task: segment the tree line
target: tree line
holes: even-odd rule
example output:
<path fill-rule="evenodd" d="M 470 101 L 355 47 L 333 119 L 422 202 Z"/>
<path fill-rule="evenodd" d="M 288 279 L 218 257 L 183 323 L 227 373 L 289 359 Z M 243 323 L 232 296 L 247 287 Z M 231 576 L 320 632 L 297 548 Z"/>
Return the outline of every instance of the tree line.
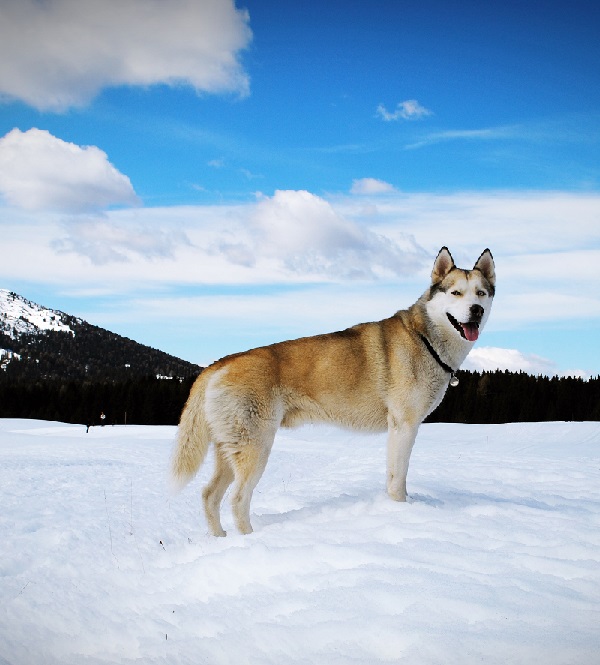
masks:
<path fill-rule="evenodd" d="M 448 389 L 443 401 L 429 417 L 426 422 L 482 423 L 486 424 L 514 422 L 569 421 L 600 421 L 600 376 L 585 381 L 574 377 L 559 377 L 533 376 L 522 372 L 518 373 L 498 370 L 494 372 L 480 372 L 458 371 L 459 385 Z"/>
<path fill-rule="evenodd" d="M 159 379 L 153 376 L 123 381 L 83 381 L 54 379 L 31 381 L 22 380 L 12 381 L 0 380 L 0 417 L 37 419 L 89 425 L 118 424 L 173 425 L 177 423 L 195 377 L 180 379 Z M 104 421 L 99 417 L 105 415 Z"/>
<path fill-rule="evenodd" d="M 152 376 L 122 380 L 82 380 L 53 378 L 32 380 L 12 378 L 0 370 L 0 417 L 40 419 L 88 425 L 100 425 L 100 413 L 106 414 L 105 424 L 176 425 L 195 377 L 166 379 Z M 480 373 L 460 371 L 458 387 L 449 387 L 442 403 L 428 418 L 426 422 L 486 423 L 600 420 L 600 376 L 584 381 L 580 378 L 533 376 L 527 374 L 502 371 Z"/>

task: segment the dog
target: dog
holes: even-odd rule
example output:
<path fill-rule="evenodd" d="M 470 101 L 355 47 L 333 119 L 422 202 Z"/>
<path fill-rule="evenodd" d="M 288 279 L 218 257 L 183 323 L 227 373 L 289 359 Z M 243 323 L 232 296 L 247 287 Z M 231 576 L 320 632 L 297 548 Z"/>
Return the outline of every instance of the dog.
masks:
<path fill-rule="evenodd" d="M 471 271 L 457 268 L 447 247 L 442 248 L 434 261 L 430 286 L 414 305 L 382 321 L 365 323 L 337 332 L 281 342 L 225 357 L 202 371 L 192 387 L 181 416 L 171 470 L 174 485 L 181 487 L 191 480 L 201 466 L 211 442 L 215 444 L 215 471 L 202 496 L 209 529 L 214 536 L 226 536 L 220 521 L 220 506 L 228 486 L 235 481 L 231 499 L 235 525 L 242 534 L 251 533 L 250 510 L 251 496 L 265 468 L 278 427 L 294 427 L 306 423 L 333 423 L 345 428 L 388 432 L 387 453 L 387 493 L 396 501 L 406 501 L 406 480 L 410 456 L 420 423 L 439 405 L 449 385 L 456 383 L 455 372 L 467 356 L 489 316 L 495 290 L 495 264 L 489 248 L 482 253 Z"/>

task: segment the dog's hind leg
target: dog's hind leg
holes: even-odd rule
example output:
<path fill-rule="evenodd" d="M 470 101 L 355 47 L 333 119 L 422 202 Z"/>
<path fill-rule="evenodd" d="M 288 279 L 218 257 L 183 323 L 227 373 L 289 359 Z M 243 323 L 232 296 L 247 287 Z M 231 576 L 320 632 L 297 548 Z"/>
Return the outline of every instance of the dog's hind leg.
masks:
<path fill-rule="evenodd" d="M 257 442 L 249 442 L 237 445 L 234 450 L 230 450 L 229 457 L 233 466 L 235 478 L 235 488 L 232 498 L 232 509 L 235 523 L 238 530 L 243 534 L 248 534 L 253 531 L 250 521 L 250 504 L 253 492 L 263 473 L 266 466 L 275 434 Z"/>
<path fill-rule="evenodd" d="M 212 479 L 203 491 L 203 500 L 205 512 L 210 531 L 215 536 L 226 536 L 226 532 L 223 529 L 220 520 L 220 508 L 222 500 L 227 489 L 234 480 L 234 473 L 232 467 L 224 453 L 222 444 L 215 444 L 215 469 Z"/>

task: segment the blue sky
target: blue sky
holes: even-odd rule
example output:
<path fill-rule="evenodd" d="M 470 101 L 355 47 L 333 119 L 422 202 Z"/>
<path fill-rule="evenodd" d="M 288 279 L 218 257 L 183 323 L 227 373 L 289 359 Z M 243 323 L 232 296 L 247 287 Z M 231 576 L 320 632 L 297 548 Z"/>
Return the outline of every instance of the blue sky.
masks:
<path fill-rule="evenodd" d="M 600 299 L 596 288 L 600 277 L 600 8 L 596 2 L 338 2 L 186 0 L 148 1 L 0 0 L 0 286 L 202 365 L 228 353 L 287 338 L 332 330 L 383 317 L 414 302 L 427 285 L 433 260 L 441 245 L 448 245 L 459 265 L 470 268 L 485 247 L 490 247 L 497 262 L 498 293 L 488 325 L 465 366 L 555 373 L 599 374 Z"/>

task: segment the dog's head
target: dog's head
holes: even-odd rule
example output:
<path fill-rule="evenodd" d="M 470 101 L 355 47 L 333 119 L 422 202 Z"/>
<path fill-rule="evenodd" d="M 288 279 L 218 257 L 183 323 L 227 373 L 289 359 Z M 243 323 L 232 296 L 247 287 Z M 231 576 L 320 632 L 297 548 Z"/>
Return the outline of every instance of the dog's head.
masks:
<path fill-rule="evenodd" d="M 471 271 L 457 268 L 448 249 L 443 247 L 436 258 L 432 273 L 427 305 L 427 310 L 433 322 L 438 326 L 447 327 L 468 342 L 475 342 L 489 315 L 495 290 L 495 268 L 493 258 L 489 249 L 484 250 Z"/>

